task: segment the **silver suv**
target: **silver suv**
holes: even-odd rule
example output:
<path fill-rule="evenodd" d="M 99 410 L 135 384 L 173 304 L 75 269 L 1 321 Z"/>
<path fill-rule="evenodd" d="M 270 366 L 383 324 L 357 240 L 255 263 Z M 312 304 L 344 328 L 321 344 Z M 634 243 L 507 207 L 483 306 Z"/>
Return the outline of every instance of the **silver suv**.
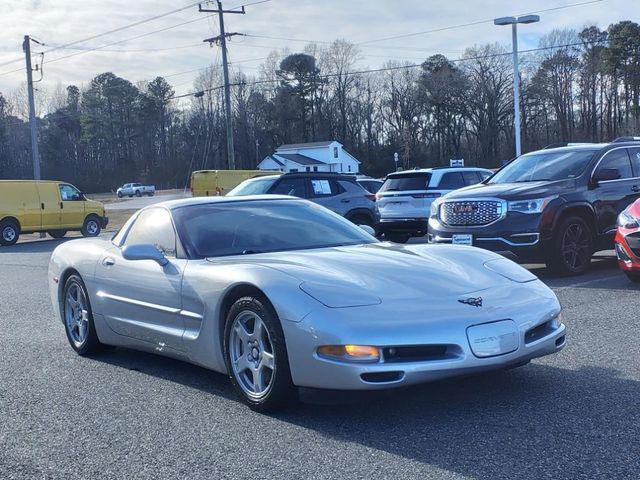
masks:
<path fill-rule="evenodd" d="M 473 167 L 435 167 L 430 168 L 392 173 L 388 175 L 384 183 L 376 195 L 377 203 L 381 218 L 378 233 L 383 234 L 390 240 L 404 243 L 412 236 L 424 236 L 427 232 L 427 225 L 431 204 L 436 199 L 454 190 L 467 186 L 480 183 L 493 174 L 491 170 Z"/>
<path fill-rule="evenodd" d="M 379 215 L 374 196 L 357 183 L 355 176 L 325 172 L 316 172 L 306 173 L 302 172 L 252 178 L 241 183 L 227 194 L 227 196 L 241 196 L 267 194 L 289 195 L 310 200 L 327 208 L 343 216 L 354 223 L 369 226 L 375 229 L 379 221 Z"/>

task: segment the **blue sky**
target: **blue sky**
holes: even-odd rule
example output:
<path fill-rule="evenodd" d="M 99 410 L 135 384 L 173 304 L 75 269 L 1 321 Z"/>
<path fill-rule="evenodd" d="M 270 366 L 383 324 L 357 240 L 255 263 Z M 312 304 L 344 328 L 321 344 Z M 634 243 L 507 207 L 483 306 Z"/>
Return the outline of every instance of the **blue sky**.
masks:
<path fill-rule="evenodd" d="M 531 12 L 578 3 L 585 0 L 466 0 L 408 0 L 400 1 L 378 0 L 272 0 L 265 3 L 247 7 L 247 15 L 226 15 L 227 30 L 265 36 L 326 41 L 343 38 L 356 43 L 362 42 L 359 67 L 377 67 L 392 59 L 419 62 L 430 54 L 441 53 L 456 59 L 467 47 L 490 42 L 500 42 L 510 46 L 509 28 L 493 26 L 492 22 L 393 40 L 375 41 L 386 37 L 491 19 L 497 17 Z M 98 73 L 110 71 L 135 81 L 202 68 L 211 63 L 216 51 L 201 43 L 202 39 L 217 34 L 217 18 L 208 18 L 194 8 L 81 44 L 81 48 L 100 46 L 185 22 L 192 23 L 112 46 L 103 51 L 90 52 L 49 64 L 45 61 L 80 51 L 61 50 L 45 55 L 44 81 L 40 85 L 42 89 L 51 91 L 58 85 L 85 84 Z M 66 43 L 188 5 L 190 0 L 0 0 L 0 64 L 20 58 L 23 34 L 28 33 L 50 47 Z M 603 0 L 593 4 L 542 13 L 540 23 L 522 27 L 520 31 L 520 49 L 536 47 L 540 36 L 555 28 L 581 28 L 589 23 L 603 28 L 624 18 L 640 22 L 640 0 Z M 230 58 L 249 74 L 255 73 L 260 61 L 272 49 L 302 50 L 306 42 L 260 38 L 236 37 L 229 45 Z M 23 67 L 23 62 L 0 66 L 0 92 L 9 93 L 25 82 L 24 71 L 1 76 L 5 72 Z M 191 90 L 191 82 L 198 71 L 170 77 L 178 94 Z M 243 2 L 227 0 L 223 3 L 227 9 Z"/>

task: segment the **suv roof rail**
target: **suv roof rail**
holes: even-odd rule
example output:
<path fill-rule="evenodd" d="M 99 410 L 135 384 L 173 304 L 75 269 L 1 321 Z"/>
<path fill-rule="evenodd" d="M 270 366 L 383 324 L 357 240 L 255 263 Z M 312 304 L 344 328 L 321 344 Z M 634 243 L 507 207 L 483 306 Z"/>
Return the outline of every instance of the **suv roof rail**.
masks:
<path fill-rule="evenodd" d="M 640 142 L 640 136 L 625 136 L 617 138 L 611 143 L 633 142 Z"/>
<path fill-rule="evenodd" d="M 553 143 L 546 146 L 541 149 L 543 150 L 557 148 L 575 146 L 590 145 L 594 144 L 591 142 L 556 142 L 558 143 Z"/>

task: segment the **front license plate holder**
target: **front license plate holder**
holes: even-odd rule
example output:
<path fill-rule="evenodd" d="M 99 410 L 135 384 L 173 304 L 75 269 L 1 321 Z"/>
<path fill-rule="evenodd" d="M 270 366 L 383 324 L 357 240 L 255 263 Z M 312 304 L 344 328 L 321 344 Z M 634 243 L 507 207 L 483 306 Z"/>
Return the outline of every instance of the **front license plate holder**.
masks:
<path fill-rule="evenodd" d="M 511 319 L 483 324 L 475 325 L 467 328 L 467 335 L 470 346 L 473 353 L 476 357 L 483 358 L 492 357 L 507 354 L 517 350 L 519 346 L 519 335 L 517 325 Z"/>
<path fill-rule="evenodd" d="M 452 237 L 452 244 L 461 245 L 465 245 L 472 246 L 473 244 L 473 235 L 469 234 L 453 234 Z"/>

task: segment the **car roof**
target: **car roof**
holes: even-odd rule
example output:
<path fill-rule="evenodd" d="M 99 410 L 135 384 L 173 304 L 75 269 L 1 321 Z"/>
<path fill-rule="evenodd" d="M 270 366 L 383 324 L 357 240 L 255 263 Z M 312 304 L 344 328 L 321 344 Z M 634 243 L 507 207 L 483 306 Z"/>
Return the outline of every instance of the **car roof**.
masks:
<path fill-rule="evenodd" d="M 610 146 L 618 145 L 619 144 L 607 143 L 586 143 L 582 144 L 575 144 L 557 147 L 545 148 L 526 153 L 525 156 L 532 153 L 547 152 L 560 152 L 583 151 L 587 151 L 591 150 L 596 151 L 604 148 Z"/>
<path fill-rule="evenodd" d="M 221 196 L 199 197 L 171 200 L 158 203 L 144 208 L 163 207 L 172 210 L 179 208 L 191 206 L 214 204 L 229 204 L 245 202 L 258 201 L 289 200 L 295 201 L 300 199 L 296 197 L 281 195 L 253 195 L 249 196 L 229 197 Z"/>
<path fill-rule="evenodd" d="M 403 174 L 422 173 L 435 173 L 437 172 L 446 173 L 450 171 L 485 171 L 492 172 L 489 169 L 481 167 L 470 166 L 460 167 L 439 166 L 434 167 L 410 170 L 405 170 L 397 172 L 393 172 L 387 175 L 388 177 L 397 176 L 402 176 Z"/>

